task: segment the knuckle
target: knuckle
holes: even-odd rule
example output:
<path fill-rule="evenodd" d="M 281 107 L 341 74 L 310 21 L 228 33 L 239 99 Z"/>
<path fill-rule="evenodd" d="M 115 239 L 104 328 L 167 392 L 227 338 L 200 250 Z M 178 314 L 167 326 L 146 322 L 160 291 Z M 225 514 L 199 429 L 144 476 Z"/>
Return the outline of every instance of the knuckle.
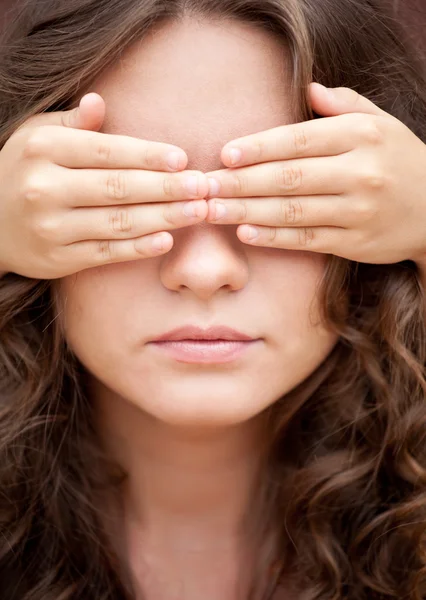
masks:
<path fill-rule="evenodd" d="M 115 235 L 118 234 L 128 233 L 132 231 L 133 225 L 129 209 L 122 208 L 118 208 L 120 209 L 112 210 L 109 214 L 109 226 L 111 233 Z"/>
<path fill-rule="evenodd" d="M 309 146 L 308 143 L 308 139 L 304 130 L 298 127 L 294 127 L 292 131 L 292 137 L 293 149 L 296 155 L 303 155 L 307 151 Z"/>
<path fill-rule="evenodd" d="M 152 145 L 153 144 L 147 143 L 146 142 L 143 151 L 143 163 L 148 170 L 155 168 L 156 158 L 155 152 Z"/>
<path fill-rule="evenodd" d="M 111 160 L 112 151 L 111 147 L 108 143 L 102 142 L 101 142 L 96 145 L 95 150 L 96 158 L 99 160 L 101 164 L 109 164 Z"/>
<path fill-rule="evenodd" d="M 275 180 L 280 190 L 289 191 L 293 191 L 297 189 L 301 186 L 303 177 L 301 169 L 296 167 L 291 167 L 283 166 L 276 169 L 275 174 Z"/>
<path fill-rule="evenodd" d="M 361 175 L 361 180 L 364 187 L 369 189 L 379 191 L 383 189 L 387 186 L 388 178 L 384 172 L 380 169 L 371 167 L 367 170 Z"/>
<path fill-rule="evenodd" d="M 174 183 L 174 179 L 172 175 L 168 175 L 163 178 L 163 191 L 165 196 L 171 198 L 175 197 L 174 196 L 174 191 L 175 187 L 173 181 Z"/>
<path fill-rule="evenodd" d="M 55 241 L 58 236 L 58 223 L 55 219 L 49 218 L 42 218 L 34 221 L 32 226 L 34 231 L 38 237 L 43 239 L 47 241 Z"/>
<path fill-rule="evenodd" d="M 66 127 L 72 127 L 73 125 L 73 118 L 76 112 L 67 110 L 68 111 L 61 112 L 60 118 L 61 124 L 61 126 Z"/>
<path fill-rule="evenodd" d="M 96 245 L 96 249 L 95 260 L 98 262 L 108 262 L 114 258 L 114 246 L 110 240 L 100 240 Z"/>
<path fill-rule="evenodd" d="M 142 243 L 138 239 L 138 243 L 134 242 L 134 249 L 135 255 L 141 256 L 144 258 L 148 258 L 152 257 L 153 253 L 152 251 L 152 247 L 146 243 Z"/>
<path fill-rule="evenodd" d="M 303 210 L 300 201 L 290 198 L 281 198 L 279 205 L 279 222 L 281 222 L 285 225 L 286 224 L 296 224 L 300 223 L 303 219 Z"/>
<path fill-rule="evenodd" d="M 233 193 L 239 196 L 243 196 L 247 194 L 248 188 L 248 184 L 247 177 L 241 173 L 234 173 L 232 177 L 232 187 Z"/>
<path fill-rule="evenodd" d="M 382 144 L 384 140 L 384 133 L 381 128 L 377 119 L 373 117 L 371 118 L 363 119 L 361 130 L 362 139 L 370 145 L 376 146 Z"/>
<path fill-rule="evenodd" d="M 106 180 L 105 195 L 109 198 L 115 200 L 122 200 L 128 197 L 128 193 L 126 175 L 124 172 L 125 171 L 118 170 L 108 173 Z"/>
<path fill-rule="evenodd" d="M 163 207 L 163 218 L 165 222 L 169 225 L 175 225 L 177 221 L 176 210 L 178 205 L 174 204 L 164 204 Z M 182 206 L 180 206 L 180 214 L 182 214 Z"/>
<path fill-rule="evenodd" d="M 22 153 L 23 158 L 35 158 L 46 154 L 48 143 L 47 136 L 43 134 L 39 127 L 27 135 L 23 146 Z"/>
<path fill-rule="evenodd" d="M 247 204 L 244 202 L 238 202 L 238 204 L 236 208 L 238 212 L 237 220 L 240 222 L 244 222 L 248 220 L 248 211 Z"/>
<path fill-rule="evenodd" d="M 263 140 L 261 139 L 257 139 L 253 141 L 253 148 L 254 160 L 259 161 L 260 161 L 264 158 L 265 154 L 265 144 Z"/>
<path fill-rule="evenodd" d="M 26 202 L 33 204 L 39 202 L 45 196 L 47 189 L 46 180 L 38 173 L 33 173 L 27 177 L 23 184 L 23 190 L 22 194 Z"/>
<path fill-rule="evenodd" d="M 361 221 L 365 223 L 375 219 L 379 212 L 378 208 L 374 203 L 365 201 L 360 203 L 359 203 L 355 210 L 357 218 L 362 220 Z"/>
<path fill-rule="evenodd" d="M 314 229 L 305 227 L 306 228 L 300 228 L 299 231 L 299 242 L 300 246 L 304 247 L 311 246 L 315 240 L 315 236 Z"/>
<path fill-rule="evenodd" d="M 277 228 L 275 227 L 271 227 L 268 231 L 267 238 L 268 242 L 272 244 L 275 242 L 277 235 Z"/>

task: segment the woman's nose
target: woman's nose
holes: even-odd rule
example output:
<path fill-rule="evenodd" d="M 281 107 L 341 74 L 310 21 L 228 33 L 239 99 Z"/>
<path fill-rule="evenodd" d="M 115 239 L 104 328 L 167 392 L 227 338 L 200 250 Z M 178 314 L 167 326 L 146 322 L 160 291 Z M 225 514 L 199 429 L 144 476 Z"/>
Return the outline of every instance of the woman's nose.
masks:
<path fill-rule="evenodd" d="M 160 278 L 164 286 L 173 291 L 191 293 L 203 300 L 208 300 L 218 292 L 240 291 L 248 282 L 248 267 L 246 255 L 243 245 L 238 239 L 235 232 L 236 226 L 219 226 L 203 222 L 196 225 L 178 230 L 173 232 L 174 244 L 173 249 L 162 258 Z"/>

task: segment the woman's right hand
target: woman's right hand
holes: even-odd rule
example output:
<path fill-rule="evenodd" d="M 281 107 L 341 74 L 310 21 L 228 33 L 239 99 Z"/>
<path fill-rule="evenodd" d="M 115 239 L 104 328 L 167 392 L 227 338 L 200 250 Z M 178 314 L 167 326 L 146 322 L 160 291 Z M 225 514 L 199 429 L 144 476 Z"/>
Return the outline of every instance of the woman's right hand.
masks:
<path fill-rule="evenodd" d="M 105 103 L 98 94 L 91 93 L 83 97 L 78 108 L 66 112 L 44 113 L 31 118 L 9 138 L 0 153 L 0 179 L 2 186 L 0 198 L 0 272 L 13 272 L 30 278 L 55 279 L 95 266 L 158 256 L 169 251 L 173 244 L 173 236 L 165 231 L 192 225 L 205 219 L 208 211 L 205 197 L 208 193 L 207 177 L 203 172 L 184 170 L 188 161 L 185 151 L 173 145 L 125 136 L 112 135 L 99 132 L 105 117 Z M 181 158 L 175 170 L 169 166 L 167 160 L 172 151 Z M 185 207 L 196 211 L 195 216 L 185 214 Z M 162 250 L 154 246 L 157 239 L 163 244 Z"/>

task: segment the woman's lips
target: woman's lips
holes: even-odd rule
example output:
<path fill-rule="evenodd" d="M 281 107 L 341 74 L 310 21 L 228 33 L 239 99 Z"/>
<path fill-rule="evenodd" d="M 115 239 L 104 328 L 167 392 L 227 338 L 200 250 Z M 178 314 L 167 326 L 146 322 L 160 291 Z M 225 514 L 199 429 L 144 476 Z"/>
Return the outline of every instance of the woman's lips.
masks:
<path fill-rule="evenodd" d="M 184 339 L 183 340 L 150 342 L 149 344 L 154 346 L 171 357 L 180 362 L 190 363 L 215 364 L 230 362 L 240 357 L 251 347 L 259 343 L 260 339 L 247 341 L 237 340 L 206 340 Z"/>

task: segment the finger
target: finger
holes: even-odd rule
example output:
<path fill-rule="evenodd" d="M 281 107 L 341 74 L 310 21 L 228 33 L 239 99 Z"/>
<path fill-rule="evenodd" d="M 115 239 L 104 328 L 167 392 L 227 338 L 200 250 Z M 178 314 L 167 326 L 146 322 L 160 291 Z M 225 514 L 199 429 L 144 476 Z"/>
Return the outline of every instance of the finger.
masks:
<path fill-rule="evenodd" d="M 355 203 L 341 196 L 318 196 L 303 197 L 297 196 L 262 198 L 222 199 L 211 199 L 207 202 L 208 208 L 207 221 L 220 224 L 251 224 L 263 226 L 284 227 L 305 227 L 334 226 L 346 228 L 356 225 L 358 216 Z"/>
<path fill-rule="evenodd" d="M 285 228 L 263 227 L 248 225 L 242 225 L 237 228 L 237 236 L 243 242 L 255 246 L 269 247 L 279 249 L 297 250 L 332 254 L 341 256 L 339 249 L 345 248 L 345 235 L 348 231 L 342 228 L 324 227 L 302 228 Z"/>
<path fill-rule="evenodd" d="M 55 164 L 69 168 L 138 169 L 157 170 L 162 171 L 166 170 L 173 171 L 184 169 L 188 162 L 187 154 L 177 146 L 159 142 L 149 141 L 131 137 L 96 132 L 67 129 L 55 126 L 46 126 L 33 132 L 26 146 L 26 156 L 32 154 L 36 157 L 45 157 Z"/>
<path fill-rule="evenodd" d="M 381 109 L 368 99 L 352 89 L 346 87 L 332 88 L 327 88 L 317 83 L 311 83 L 309 90 L 311 105 L 314 111 L 320 115 L 329 117 L 349 113 L 365 113 L 380 116 L 388 116 L 390 115 Z"/>
<path fill-rule="evenodd" d="M 79 242 L 68 246 L 62 246 L 57 249 L 57 260 L 66 263 L 70 264 L 69 274 L 78 272 L 87 268 L 91 268 L 112 263 L 124 262 L 146 258 L 152 258 L 168 252 L 173 247 L 173 238 L 170 233 L 165 232 L 161 232 L 139 238 L 123 240 L 104 240 Z"/>
<path fill-rule="evenodd" d="M 77 129 L 98 131 L 101 128 L 105 118 L 106 109 L 105 102 L 99 94 L 95 93 L 90 93 L 83 96 L 80 101 L 78 107 L 65 111 L 58 111 L 41 113 L 32 117 L 26 121 L 22 128 L 44 126 L 51 125 Z"/>
<path fill-rule="evenodd" d="M 359 128 L 355 127 L 354 119 L 348 118 L 344 119 L 319 119 L 277 127 L 234 140 L 225 145 L 221 154 L 221 159 L 224 165 L 230 167 L 241 166 L 278 160 L 285 160 L 302 157 L 330 156 L 340 154 L 352 150 L 359 137 Z M 346 132 L 342 136 L 342 130 Z"/>
<path fill-rule="evenodd" d="M 340 115 L 277 127 L 234 140 L 225 145 L 221 154 L 221 160 L 226 167 L 236 167 L 279 160 L 339 155 L 352 150 L 362 144 L 374 142 L 377 138 L 377 128 L 376 123 L 364 115 L 356 114 L 344 114 Z"/>
<path fill-rule="evenodd" d="M 225 169 L 207 173 L 209 184 L 209 197 L 244 197 L 293 195 L 304 196 L 319 194 L 327 195 L 344 193 L 348 189 L 352 189 L 363 175 L 355 171 L 352 163 L 346 159 L 347 154 L 334 157 L 307 158 L 299 160 L 279 161 L 232 169 Z M 366 165 L 365 169 L 367 175 L 368 170 Z"/>
<path fill-rule="evenodd" d="M 72 207 L 103 206 L 122 204 L 132 204 L 162 202 L 168 202 L 176 200 L 203 199 L 208 193 L 208 183 L 206 175 L 200 171 L 190 170 L 177 173 L 162 173 L 153 171 L 133 170 L 75 170 L 63 169 L 61 176 L 53 178 L 47 176 L 32 183 L 34 188 L 30 195 L 37 196 L 49 195 L 62 198 L 65 206 Z"/>
<path fill-rule="evenodd" d="M 205 200 L 184 202 L 117 206 L 110 208 L 80 208 L 70 211 L 59 227 L 53 223 L 50 230 L 55 237 L 54 241 L 64 244 L 68 244 L 86 240 L 107 240 L 136 238 L 156 232 L 174 229 L 192 225 L 205 219 L 207 212 L 207 204 Z"/>

